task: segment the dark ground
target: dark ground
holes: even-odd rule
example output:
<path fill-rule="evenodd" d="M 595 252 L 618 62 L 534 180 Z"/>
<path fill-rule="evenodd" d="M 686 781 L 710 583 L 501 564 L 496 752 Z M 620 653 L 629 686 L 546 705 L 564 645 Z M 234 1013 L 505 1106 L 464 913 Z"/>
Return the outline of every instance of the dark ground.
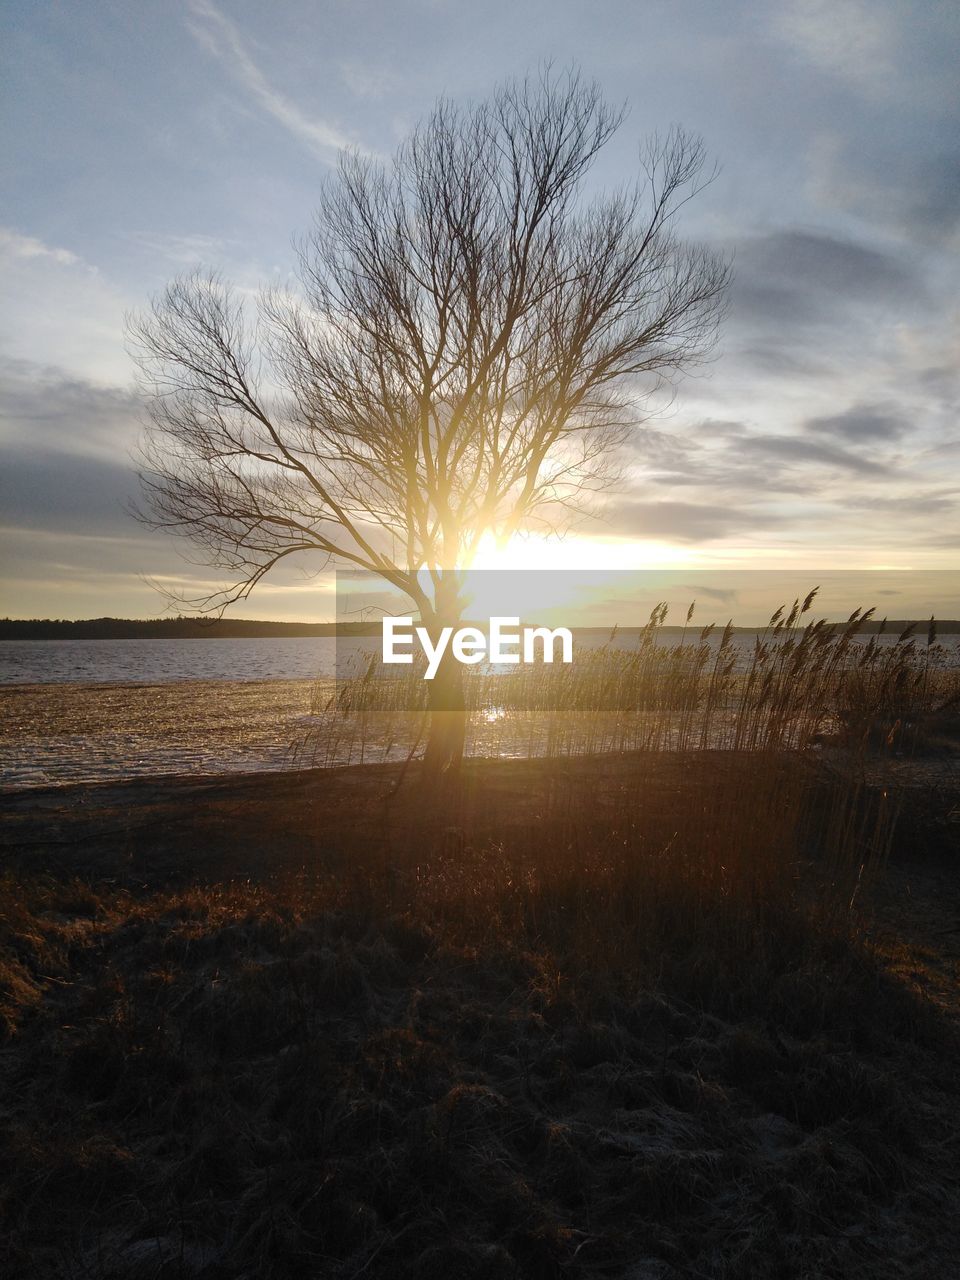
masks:
<path fill-rule="evenodd" d="M 0 1201 L 3 1276 L 70 1277 L 631 1277 L 954 1277 L 960 1252 L 958 1012 L 960 797 L 943 778 L 908 788 L 887 869 L 852 885 L 818 860 L 815 823 L 787 850 L 756 792 L 757 761 L 702 757 L 471 763 L 462 794 L 440 805 L 408 782 L 391 800 L 397 767 L 74 786 L 2 796 Z M 769 877 L 735 864 L 731 804 Z"/>

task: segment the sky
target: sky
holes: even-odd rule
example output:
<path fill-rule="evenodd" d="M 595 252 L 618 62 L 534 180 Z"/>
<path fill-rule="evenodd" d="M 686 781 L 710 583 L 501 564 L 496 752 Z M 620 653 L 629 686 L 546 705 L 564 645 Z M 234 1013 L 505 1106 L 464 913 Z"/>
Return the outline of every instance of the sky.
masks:
<path fill-rule="evenodd" d="M 768 0 L 752 3 L 676 0 L 319 1 L 179 0 L 74 4 L 7 0 L 0 62 L 5 127 L 0 145 L 0 436 L 0 614 L 17 617 L 159 616 L 167 605 L 153 583 L 194 596 L 220 583 L 177 539 L 149 531 L 128 514 L 138 489 L 131 456 L 141 432 L 142 412 L 122 323 L 179 272 L 201 264 L 218 268 L 244 288 L 291 280 L 294 237 L 309 227 L 319 185 L 346 145 L 386 158 L 439 96 L 482 100 L 503 78 L 574 62 L 629 114 L 589 178 L 597 190 L 636 174 L 639 143 L 676 123 L 701 136 L 720 174 L 682 213 L 680 232 L 726 252 L 735 267 L 730 309 L 713 362 L 681 382 L 660 416 L 635 433 L 626 482 L 598 515 L 559 543 L 526 542 L 510 554 L 523 567 L 810 570 L 881 570 L 907 612 L 912 573 L 957 569 L 960 519 L 960 137 L 956 69 L 960 61 L 960 6 L 938 0 Z M 319 620 L 334 617 L 332 581 L 303 562 L 266 579 L 232 616 Z"/>

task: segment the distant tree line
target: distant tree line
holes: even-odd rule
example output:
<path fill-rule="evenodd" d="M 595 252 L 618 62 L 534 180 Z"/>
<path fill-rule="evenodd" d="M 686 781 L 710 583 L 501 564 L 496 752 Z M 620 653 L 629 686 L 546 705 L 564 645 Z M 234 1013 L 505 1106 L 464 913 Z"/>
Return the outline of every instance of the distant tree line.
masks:
<path fill-rule="evenodd" d="M 137 620 L 108 617 L 78 621 L 42 619 L 19 620 L 6 618 L 0 620 L 0 640 L 91 639 L 162 639 L 356 636 L 380 634 L 380 622 L 290 623 L 263 620 L 219 619 L 180 616 L 165 619 Z M 917 628 L 916 633 L 922 640 L 926 633 L 927 621 L 887 620 L 869 620 L 861 628 L 862 634 L 877 634 L 882 629 L 895 636 L 911 625 Z M 937 621 L 936 635 L 960 634 L 960 620 Z M 612 628 L 605 627 L 573 627 L 573 633 L 583 635 L 608 635 Z M 737 626 L 732 629 L 735 634 L 756 634 L 760 627 Z M 664 635 L 680 635 L 685 629 L 680 626 L 666 626 L 661 629 Z M 635 634 L 640 627 L 619 627 L 619 634 Z M 828 625 L 839 629 L 847 624 L 839 621 Z M 687 636 L 695 634 L 686 628 Z"/>
<path fill-rule="evenodd" d="M 14 640 L 71 639 L 167 639 L 288 637 L 327 637 L 341 635 L 371 634 L 379 630 L 378 623 L 296 623 L 235 619 L 205 619 L 201 617 L 176 617 L 148 620 L 138 620 L 105 617 L 96 619 L 75 621 L 42 619 L 22 620 L 0 619 L 0 639 Z"/>

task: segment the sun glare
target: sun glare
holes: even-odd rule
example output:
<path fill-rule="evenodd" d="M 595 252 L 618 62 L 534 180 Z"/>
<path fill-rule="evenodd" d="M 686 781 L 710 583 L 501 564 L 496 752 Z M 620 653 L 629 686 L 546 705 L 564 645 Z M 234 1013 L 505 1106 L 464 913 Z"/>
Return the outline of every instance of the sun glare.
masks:
<path fill-rule="evenodd" d="M 466 577 L 467 611 L 474 617 L 505 613 L 526 618 L 538 617 L 557 624 L 565 610 L 581 610 L 598 591 L 604 592 L 623 571 L 658 570 L 683 567 L 693 562 L 688 552 L 665 543 L 639 542 L 634 540 L 567 537 L 562 539 L 527 534 L 515 536 L 500 547 L 490 534 L 483 539 Z"/>
<path fill-rule="evenodd" d="M 663 542 L 591 537 L 550 538 L 533 534 L 517 534 L 500 546 L 491 534 L 486 534 L 470 567 L 475 570 L 574 571 L 631 571 L 680 567 L 693 564 L 694 559 L 688 550 Z"/>

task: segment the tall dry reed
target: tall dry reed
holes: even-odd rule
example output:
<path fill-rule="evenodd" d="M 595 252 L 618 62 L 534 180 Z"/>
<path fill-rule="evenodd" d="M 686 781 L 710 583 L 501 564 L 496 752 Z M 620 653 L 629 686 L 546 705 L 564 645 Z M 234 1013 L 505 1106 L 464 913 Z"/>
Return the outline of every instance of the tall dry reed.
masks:
<path fill-rule="evenodd" d="M 775 611 L 767 626 L 748 642 L 729 624 L 719 632 L 711 625 L 674 639 L 666 634 L 667 605 L 656 605 L 643 629 L 625 639 L 614 632 L 607 643 L 594 649 L 579 647 L 572 665 L 538 663 L 497 670 L 484 666 L 463 669 L 468 721 L 467 754 L 490 757 L 588 756 L 612 752 L 733 750 L 738 752 L 803 751 L 827 743 L 857 752 L 876 746 L 898 751 L 913 748 L 924 728 L 960 708 L 960 674 L 937 641 L 932 620 L 923 646 L 909 627 L 891 643 L 881 633 L 865 637 L 862 631 L 875 611 L 856 608 L 844 625 L 805 620 L 817 593 Z M 421 665 L 388 672 L 373 654 L 355 677 L 320 689 L 313 708 L 317 722 L 301 749 L 301 758 L 317 765 L 372 762 L 417 752 L 422 746 L 427 688 Z"/>

